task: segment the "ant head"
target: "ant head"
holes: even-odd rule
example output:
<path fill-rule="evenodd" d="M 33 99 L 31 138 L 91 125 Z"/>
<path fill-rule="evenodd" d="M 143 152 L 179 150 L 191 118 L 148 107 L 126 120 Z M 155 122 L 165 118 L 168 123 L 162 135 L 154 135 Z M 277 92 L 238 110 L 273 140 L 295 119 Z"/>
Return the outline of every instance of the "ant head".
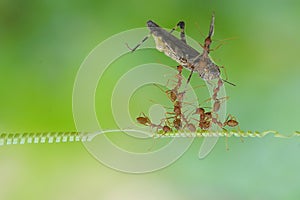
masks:
<path fill-rule="evenodd" d="M 208 49 L 206 50 L 209 51 L 210 43 L 211 45 L 212 41 L 210 37 L 210 36 L 206 38 L 204 42 L 204 47 Z"/>
<path fill-rule="evenodd" d="M 171 90 L 168 90 L 166 93 L 172 102 L 175 102 L 177 98 L 177 96 L 175 92 Z"/>
<path fill-rule="evenodd" d="M 174 107 L 182 108 L 181 107 L 181 102 L 179 101 L 177 101 L 174 103 Z"/>
<path fill-rule="evenodd" d="M 175 128 L 178 130 L 181 128 L 182 124 L 181 120 L 179 118 L 175 118 L 177 119 L 174 119 L 173 123 Z"/>
<path fill-rule="evenodd" d="M 165 133 L 170 132 L 171 132 L 171 128 L 169 126 L 165 125 L 165 127 L 164 125 L 162 129 Z"/>
<path fill-rule="evenodd" d="M 203 115 L 205 112 L 204 108 L 200 108 L 202 107 L 198 108 L 197 108 L 194 114 L 198 114 Z"/>
<path fill-rule="evenodd" d="M 219 88 L 220 87 L 224 84 L 221 78 L 220 80 L 219 78 L 218 83 Z"/>
<path fill-rule="evenodd" d="M 192 124 L 191 123 L 187 125 L 187 126 L 189 130 L 189 131 L 194 132 L 196 131 L 196 127 Z"/>
<path fill-rule="evenodd" d="M 183 68 L 181 65 L 178 65 L 177 68 L 178 72 L 181 73 Z"/>
<path fill-rule="evenodd" d="M 176 115 L 180 115 L 181 114 L 181 110 L 180 107 L 175 106 L 174 109 L 174 111 Z"/>
<path fill-rule="evenodd" d="M 205 115 L 205 117 L 211 119 L 212 117 L 212 113 L 210 112 L 206 112 Z"/>

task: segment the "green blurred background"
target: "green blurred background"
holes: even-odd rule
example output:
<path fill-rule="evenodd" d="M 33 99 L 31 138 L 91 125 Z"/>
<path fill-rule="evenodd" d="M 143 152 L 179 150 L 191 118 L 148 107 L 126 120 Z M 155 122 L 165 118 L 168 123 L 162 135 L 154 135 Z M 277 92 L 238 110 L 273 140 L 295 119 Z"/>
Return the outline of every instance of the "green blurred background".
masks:
<path fill-rule="evenodd" d="M 225 65 L 230 81 L 236 83 L 237 87 L 226 86 L 229 98 L 227 110 L 237 116 L 243 130 L 261 130 L 273 129 L 287 135 L 299 129 L 300 99 L 299 87 L 300 63 L 298 56 L 300 49 L 300 3 L 296 1 L 214 1 L 210 0 L 204 1 L 152 1 L 146 2 L 134 0 L 122 1 L 34 1 L 0 0 L 0 131 L 7 132 L 75 130 L 72 114 L 72 96 L 73 84 L 80 65 L 89 52 L 99 43 L 114 34 L 133 28 L 144 26 L 147 20 L 151 19 L 166 27 L 171 28 L 180 20 L 185 20 L 187 34 L 202 43 L 203 38 L 199 32 L 207 33 L 212 11 L 216 14 L 214 45 L 218 45 L 217 39 L 235 37 L 210 55 L 221 65 Z M 242 144 L 238 138 L 230 138 L 229 142 L 230 152 L 225 150 L 224 139 L 220 140 L 211 154 L 203 160 L 198 160 L 197 155 L 202 139 L 197 139 L 188 151 L 174 164 L 157 172 L 140 175 L 125 174 L 111 169 L 101 164 L 89 154 L 81 143 L 73 144 L 45 144 L 6 146 L 0 147 L 0 191 L 1 199 L 106 199 L 165 199 L 299 199 L 300 176 L 298 171 L 300 167 L 300 138 L 281 139 L 268 136 L 262 139 L 247 139 Z M 163 64 L 176 65 L 161 53 L 145 50 L 118 64 L 125 71 L 134 65 L 137 59 L 146 59 L 147 56 Z M 116 81 L 116 74 L 121 75 L 117 67 L 114 67 L 111 76 L 112 81 Z M 102 115 L 112 115 L 108 112 Z M 99 101 L 99 105 L 106 103 Z"/>

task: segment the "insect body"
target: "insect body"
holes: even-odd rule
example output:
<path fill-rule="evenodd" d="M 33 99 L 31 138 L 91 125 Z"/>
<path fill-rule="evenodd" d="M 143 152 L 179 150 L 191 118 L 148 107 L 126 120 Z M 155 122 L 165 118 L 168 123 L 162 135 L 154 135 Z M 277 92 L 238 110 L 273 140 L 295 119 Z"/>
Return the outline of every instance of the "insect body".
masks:
<path fill-rule="evenodd" d="M 213 14 L 210 29 L 209 34 L 205 41 L 203 48 L 203 53 L 201 54 L 196 50 L 187 44 L 186 42 L 184 30 L 185 25 L 183 21 L 180 21 L 175 28 L 173 28 L 169 33 L 154 22 L 150 20 L 147 23 L 150 33 L 153 37 L 156 43 L 156 47 L 159 51 L 164 52 L 167 56 L 171 58 L 184 67 L 191 71 L 188 81 L 188 83 L 193 72 L 197 72 L 202 79 L 206 81 L 218 78 L 220 77 L 220 70 L 218 66 L 210 59 L 208 55 L 210 50 L 211 38 L 213 34 L 214 28 L 214 16 Z M 181 30 L 181 39 L 176 38 L 172 33 L 179 26 Z M 143 39 L 141 43 L 131 50 L 134 51 L 145 41 L 150 37 L 148 36 Z"/>

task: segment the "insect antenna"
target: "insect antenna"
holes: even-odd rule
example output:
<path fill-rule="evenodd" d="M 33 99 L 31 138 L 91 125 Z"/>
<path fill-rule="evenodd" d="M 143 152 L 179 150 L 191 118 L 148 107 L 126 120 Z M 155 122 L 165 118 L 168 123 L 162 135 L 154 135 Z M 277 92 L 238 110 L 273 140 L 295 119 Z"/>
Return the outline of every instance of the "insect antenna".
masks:
<path fill-rule="evenodd" d="M 138 44 L 133 48 L 129 47 L 128 43 L 125 43 L 128 49 L 132 51 L 130 52 L 133 52 L 147 40 L 150 36 L 150 34 L 148 35 Z"/>

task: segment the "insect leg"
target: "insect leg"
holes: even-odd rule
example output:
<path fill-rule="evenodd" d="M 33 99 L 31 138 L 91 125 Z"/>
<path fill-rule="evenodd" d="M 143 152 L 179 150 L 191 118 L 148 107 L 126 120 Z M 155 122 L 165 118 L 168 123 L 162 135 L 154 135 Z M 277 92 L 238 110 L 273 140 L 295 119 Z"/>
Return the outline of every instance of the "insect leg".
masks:
<path fill-rule="evenodd" d="M 131 52 L 134 52 L 138 47 L 142 45 L 142 43 L 144 43 L 150 36 L 150 34 L 148 35 L 138 44 L 133 48 L 130 48 L 128 44 L 126 43 L 127 48 L 131 50 Z"/>
<path fill-rule="evenodd" d="M 181 41 L 185 43 L 188 43 L 186 41 L 185 34 L 185 30 L 184 32 L 185 27 L 185 23 L 182 21 L 178 22 L 177 25 L 169 32 L 171 33 L 179 27 L 180 29 L 180 33 Z"/>
<path fill-rule="evenodd" d="M 210 26 L 209 34 L 208 37 L 212 37 L 214 32 L 214 25 L 215 17 L 213 12 Z"/>
<path fill-rule="evenodd" d="M 190 74 L 187 80 L 187 85 L 189 83 L 195 68 L 193 66 Z"/>
<path fill-rule="evenodd" d="M 181 21 L 177 24 L 180 28 L 180 33 L 181 41 L 185 43 L 188 43 L 186 41 L 184 27 L 185 29 L 185 23 L 182 21 Z"/>
<path fill-rule="evenodd" d="M 224 72 L 225 75 L 225 79 L 222 79 L 223 81 L 233 86 L 237 86 L 235 84 L 228 81 L 228 77 L 226 69 L 224 66 L 219 66 L 219 68 L 222 68 Z"/>

